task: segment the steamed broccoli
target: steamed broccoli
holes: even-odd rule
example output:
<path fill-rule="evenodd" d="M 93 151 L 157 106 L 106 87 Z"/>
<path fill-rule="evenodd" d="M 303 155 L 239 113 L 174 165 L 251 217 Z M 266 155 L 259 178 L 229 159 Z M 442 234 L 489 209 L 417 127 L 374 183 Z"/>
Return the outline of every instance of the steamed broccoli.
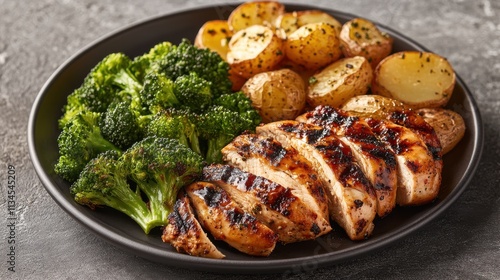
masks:
<path fill-rule="evenodd" d="M 188 110 L 184 110 L 171 108 L 159 112 L 152 117 L 145 129 L 145 137 L 152 136 L 177 139 L 180 143 L 185 145 L 190 148 L 195 152 L 201 155 L 200 147 L 197 130 L 195 124 L 191 121 L 194 115 Z"/>
<path fill-rule="evenodd" d="M 252 101 L 241 91 L 236 92 L 224 94 L 220 96 L 214 100 L 214 105 L 218 105 L 235 112 L 237 112 L 242 115 L 243 118 L 252 120 L 255 126 L 259 125 L 261 121 L 261 118 L 257 110 L 252 107 Z"/>
<path fill-rule="evenodd" d="M 100 130 L 99 125 L 101 114 L 94 112 L 82 112 L 74 116 L 70 123 L 65 125 L 57 140 L 59 149 L 59 157 L 55 167 L 55 172 L 69 182 L 73 182 L 77 179 L 79 174 L 90 160 L 102 152 L 110 150 L 121 151 L 121 150 L 103 137 Z"/>
<path fill-rule="evenodd" d="M 159 67 L 159 62 L 162 61 L 167 53 L 170 52 L 172 45 L 170 42 L 163 42 L 157 44 L 150 49 L 150 51 L 140 56 L 135 57 L 130 67 L 132 74 L 137 77 L 138 81 L 143 82 L 146 75 L 150 72 L 156 72 Z"/>
<path fill-rule="evenodd" d="M 126 149 L 136 142 L 142 139 L 142 132 L 138 117 L 138 113 L 131 108 L 129 101 L 122 101 L 120 102 L 116 102 L 111 104 L 101 118 L 99 125 L 103 137 L 108 140 L 116 146 L 123 150 Z"/>
<path fill-rule="evenodd" d="M 245 131 L 253 131 L 255 128 L 256 119 L 235 112 L 221 106 L 212 106 L 203 114 L 199 116 L 197 126 L 200 137 L 207 142 L 207 148 L 205 158 L 208 163 L 218 162 L 222 161 L 221 149 L 234 139 L 238 135 Z"/>
<path fill-rule="evenodd" d="M 121 158 L 121 162 L 132 180 L 136 183 L 141 192 L 147 197 L 150 210 L 152 215 L 163 222 L 167 222 L 167 216 L 170 212 L 175 201 L 178 190 L 185 185 L 190 183 L 197 179 L 204 165 L 204 162 L 202 157 L 178 141 L 174 139 L 154 137 L 146 137 L 123 153 Z"/>
<path fill-rule="evenodd" d="M 154 227 L 164 225 L 165 221 L 162 216 L 154 216 L 148 207 L 147 203 L 142 200 L 140 193 L 134 191 L 131 187 L 128 182 L 126 170 L 119 161 L 119 154 L 115 151 L 108 151 L 100 154 L 89 162 L 85 167 L 77 181 L 71 186 L 70 191 L 77 203 L 88 206 L 92 209 L 98 207 L 107 206 L 122 212 L 130 217 L 140 225 L 143 230 L 147 233 Z"/>
<path fill-rule="evenodd" d="M 212 97 L 211 89 L 212 83 L 202 78 L 200 78 L 196 72 L 190 72 L 189 74 L 181 76 L 176 79 L 174 83 L 174 91 L 175 95 L 182 105 L 182 106 L 190 109 L 196 112 L 202 111 L 211 105 L 213 96 Z"/>
<path fill-rule="evenodd" d="M 153 71 L 146 75 L 144 79 L 144 83 L 143 88 L 140 93 L 142 105 L 145 109 L 146 107 L 149 112 L 154 114 L 166 108 L 175 107 L 180 103 L 176 96 L 174 92 L 174 82 L 163 74 L 159 73 Z"/>
<path fill-rule="evenodd" d="M 188 75 L 192 72 L 196 73 L 200 78 L 211 82 L 211 89 L 212 95 L 216 97 L 222 94 L 231 92 L 232 83 L 229 78 L 229 65 L 215 52 L 211 51 L 208 49 L 201 49 L 193 45 L 185 38 L 178 46 L 172 46 L 171 50 L 166 55 L 163 61 L 159 65 L 159 71 L 164 73 L 171 79 L 175 81 L 180 76 Z"/>

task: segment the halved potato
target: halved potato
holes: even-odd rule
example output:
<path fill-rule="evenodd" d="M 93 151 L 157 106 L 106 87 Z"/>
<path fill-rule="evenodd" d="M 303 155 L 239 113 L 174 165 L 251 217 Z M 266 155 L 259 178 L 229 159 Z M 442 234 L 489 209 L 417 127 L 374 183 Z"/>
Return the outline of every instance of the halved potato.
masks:
<path fill-rule="evenodd" d="M 229 49 L 228 45 L 230 40 L 233 33 L 229 28 L 228 22 L 225 20 L 213 20 L 211 21 L 207 21 L 199 30 L 196 36 L 194 41 L 194 45 L 200 48 L 207 48 L 218 53 L 226 61 L 226 56 Z"/>
<path fill-rule="evenodd" d="M 280 15 L 284 13 L 285 9 L 284 5 L 278 2 L 272 1 L 257 1 L 253 2 L 246 2 L 240 5 L 232 11 L 228 18 L 228 23 L 231 29 L 235 32 L 242 30 L 253 25 L 264 25 L 274 29 L 274 24 L 276 20 Z"/>
<path fill-rule="evenodd" d="M 333 63 L 314 75 L 309 79 L 309 83 L 307 95 L 307 103 L 312 106 L 327 105 L 334 107 L 338 107 L 343 104 L 346 100 L 355 96 L 365 94 L 369 89 L 373 76 L 371 67 L 366 58 L 359 56 L 350 58 L 343 58 Z"/>
<path fill-rule="evenodd" d="M 340 34 L 340 39 L 344 56 L 348 57 L 359 56 L 363 56 L 368 59 L 373 69 L 377 66 L 380 61 L 390 54 L 392 50 L 393 40 L 387 33 L 381 32 L 375 24 L 368 20 L 360 18 L 354 18 L 343 25 Z"/>
<path fill-rule="evenodd" d="M 339 38 L 336 30 L 334 26 L 328 23 L 322 22 L 317 23 L 310 23 L 302 26 L 288 36 L 285 42 L 284 47 L 287 58 L 294 62 L 304 66 L 309 69 L 318 69 L 332 63 L 340 58 L 342 54 Z"/>
<path fill-rule="evenodd" d="M 425 121 L 431 125 L 434 129 L 441 144 L 442 148 L 442 153 L 446 154 L 456 146 L 464 136 L 466 128 L 464 121 L 461 115 L 453 111 L 442 108 L 424 108 L 416 110 L 416 113 L 423 117 Z"/>
<path fill-rule="evenodd" d="M 268 27 L 261 25 L 253 25 L 235 33 L 229 43 L 229 51 L 227 54 L 227 61 L 236 74 L 245 78 L 249 78 L 258 73 L 269 71 L 274 69 L 277 64 L 284 58 L 284 53 L 282 40 L 276 36 L 274 32 Z"/>
<path fill-rule="evenodd" d="M 455 81 L 455 74 L 453 68 L 446 59 L 434 53 L 413 51 L 405 51 L 390 55 L 380 62 L 374 72 L 374 78 L 372 86 L 372 93 L 396 99 L 413 108 L 419 108 L 438 107 L 446 105 L 453 92 Z"/>
<path fill-rule="evenodd" d="M 341 107 L 342 110 L 348 111 L 360 116 L 374 118 L 384 119 L 392 112 L 401 110 L 409 108 L 401 102 L 394 99 L 378 95 L 360 95 L 351 98 L 346 101 Z"/>
<path fill-rule="evenodd" d="M 243 86 L 241 90 L 252 100 L 252 106 L 258 111 L 262 118 L 262 122 L 266 123 L 281 120 L 295 119 L 298 115 L 302 113 L 306 102 L 306 93 L 305 84 L 299 75 L 290 69 L 281 69 L 279 70 L 271 71 L 257 74 L 249 79 Z"/>
<path fill-rule="evenodd" d="M 277 31 L 276 31 L 281 38 L 285 39 L 292 33 L 302 26 L 311 23 L 315 23 L 324 22 L 333 25 L 339 34 L 343 25 L 332 16 L 322 11 L 318 10 L 307 10 L 305 11 L 296 11 L 283 14 L 277 18 L 276 23 Z"/>

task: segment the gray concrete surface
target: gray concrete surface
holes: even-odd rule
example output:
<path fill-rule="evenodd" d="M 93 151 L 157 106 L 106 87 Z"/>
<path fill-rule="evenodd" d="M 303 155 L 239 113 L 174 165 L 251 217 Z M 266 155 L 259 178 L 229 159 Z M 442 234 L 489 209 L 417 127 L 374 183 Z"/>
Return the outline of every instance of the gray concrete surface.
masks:
<path fill-rule="evenodd" d="M 55 69 L 74 53 L 108 32 L 145 18 L 207 3 L 201 0 L 147 1 L 44 0 L 36 1 L 23 1 L 0 0 L 0 224 L 0 279 L 222 279 L 250 279 L 254 277 L 243 275 L 223 275 L 187 270 L 153 263 L 122 251 L 99 238 L 69 217 L 49 196 L 38 179 L 29 159 L 26 134 L 28 117 L 33 101 L 41 87 Z M 359 15 L 393 27 L 437 53 L 447 57 L 473 93 L 481 109 L 485 131 L 485 151 L 474 179 L 459 199 L 441 216 L 422 229 L 382 251 L 329 267 L 287 276 L 289 279 L 500 279 L 500 186 L 499 182 L 500 132 L 500 2 L 493 0 L 468 1 L 462 0 L 418 1 L 377 0 L 373 1 L 354 0 L 289 1 L 296 3 L 311 3 Z M 8 199 L 7 176 L 9 163 L 15 166 L 17 179 L 16 273 L 8 270 Z M 263 275 L 259 279 L 279 279 L 282 275 Z M 217 4 L 230 1 L 212 1 Z"/>

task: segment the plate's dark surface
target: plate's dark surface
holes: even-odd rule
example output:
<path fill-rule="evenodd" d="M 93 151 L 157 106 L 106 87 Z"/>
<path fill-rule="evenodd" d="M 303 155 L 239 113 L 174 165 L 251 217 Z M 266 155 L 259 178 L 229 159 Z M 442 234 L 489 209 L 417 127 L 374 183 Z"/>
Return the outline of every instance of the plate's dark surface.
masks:
<path fill-rule="evenodd" d="M 221 272 L 264 272 L 290 270 L 303 267 L 312 268 L 327 264 L 346 260 L 352 257 L 371 252 L 403 237 L 419 228 L 440 214 L 458 198 L 472 177 L 480 157 L 482 146 L 482 124 L 477 106 L 470 92 L 459 77 L 454 93 L 448 107 L 458 112 L 464 117 L 467 128 L 465 136 L 456 148 L 444 157 L 443 183 L 438 199 L 432 204 L 415 208 L 397 208 L 388 217 L 377 221 L 373 236 L 363 242 L 351 242 L 338 227 L 333 232 L 316 240 L 277 247 L 270 257 L 264 258 L 249 257 L 236 251 L 221 243 L 215 243 L 227 257 L 222 260 L 205 259 L 177 253 L 171 246 L 161 241 L 159 229 L 146 236 L 132 220 L 118 212 L 108 209 L 92 211 L 75 203 L 69 193 L 69 185 L 53 172 L 53 167 L 58 155 L 56 139 L 59 133 L 57 122 L 61 114 L 61 109 L 66 101 L 66 96 L 79 86 L 90 69 L 106 55 L 113 52 L 123 52 L 132 57 L 148 51 L 154 44 L 164 41 L 179 43 L 182 38 L 188 38 L 192 40 L 203 23 L 208 20 L 226 18 L 234 6 L 211 6 L 153 18 L 133 25 L 102 38 L 72 57 L 53 74 L 42 89 L 34 103 L 30 117 L 28 131 L 30 155 L 36 170 L 44 186 L 57 203 L 74 218 L 91 230 L 112 243 L 137 255 L 154 261 L 176 266 Z M 394 38 L 394 51 L 407 50 L 427 50 L 415 42 L 388 28 L 380 27 Z M 340 21 L 344 22 L 354 16 L 335 11 L 327 11 Z M 287 10 L 305 10 L 313 7 L 286 4 Z"/>

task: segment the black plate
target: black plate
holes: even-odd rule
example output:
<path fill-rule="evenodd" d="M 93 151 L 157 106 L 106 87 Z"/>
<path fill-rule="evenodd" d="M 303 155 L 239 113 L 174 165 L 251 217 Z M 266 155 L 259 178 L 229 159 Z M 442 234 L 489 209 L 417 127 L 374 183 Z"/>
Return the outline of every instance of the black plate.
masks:
<path fill-rule="evenodd" d="M 454 202 L 463 191 L 472 177 L 480 157 L 482 146 L 482 125 L 478 108 L 471 94 L 462 80 L 458 76 L 456 87 L 448 107 L 458 112 L 464 117 L 467 128 L 465 136 L 456 148 L 444 157 L 443 183 L 437 200 L 433 203 L 422 207 L 408 208 L 397 208 L 387 217 L 381 220 L 377 220 L 373 236 L 363 242 L 351 242 L 340 228 L 335 228 L 333 232 L 316 240 L 282 246 L 278 245 L 270 257 L 262 258 L 250 257 L 236 251 L 221 243 L 215 243 L 228 258 L 220 260 L 199 258 L 177 253 L 171 246 L 160 241 L 160 230 L 153 231 L 150 235 L 145 235 L 140 228 L 132 220 L 120 213 L 109 209 L 91 210 L 75 203 L 69 193 L 69 185 L 52 171 L 58 155 L 56 140 L 59 133 L 57 121 L 61 115 L 61 109 L 66 101 L 66 96 L 82 83 L 83 79 L 93 66 L 109 53 L 116 52 L 123 52 L 132 57 L 146 52 L 154 45 L 162 41 L 170 41 L 177 44 L 183 38 L 193 39 L 201 25 L 207 20 L 227 18 L 234 5 L 205 7 L 152 18 L 117 31 L 97 41 L 73 56 L 56 71 L 44 85 L 34 103 L 30 117 L 28 131 L 30 156 L 40 179 L 48 192 L 58 204 L 74 218 L 95 233 L 114 244 L 137 255 L 153 261 L 175 266 L 218 272 L 245 272 L 249 273 L 309 269 L 341 261 L 373 251 L 404 237 L 435 218 Z M 394 38 L 394 51 L 407 50 L 420 50 L 427 51 L 423 46 L 389 28 L 378 25 Z M 343 23 L 355 16 L 332 10 L 326 11 Z M 301 10 L 315 8 L 309 6 L 286 4 L 287 10 Z"/>

